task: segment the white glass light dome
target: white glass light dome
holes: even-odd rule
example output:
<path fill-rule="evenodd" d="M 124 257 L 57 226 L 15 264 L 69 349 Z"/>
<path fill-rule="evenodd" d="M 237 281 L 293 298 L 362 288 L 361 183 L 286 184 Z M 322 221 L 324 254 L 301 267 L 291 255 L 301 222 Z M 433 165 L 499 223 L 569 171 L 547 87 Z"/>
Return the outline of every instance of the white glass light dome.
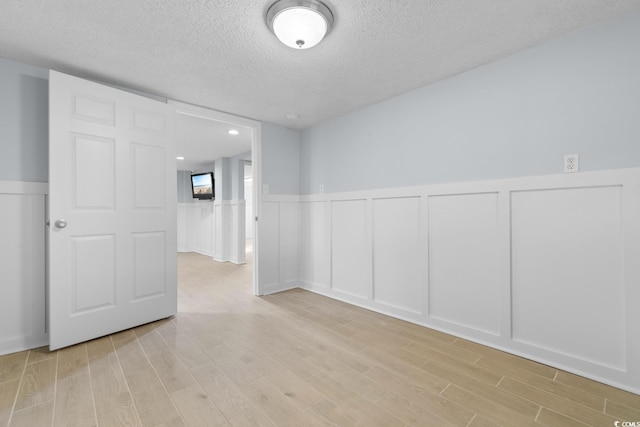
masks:
<path fill-rule="evenodd" d="M 332 27 L 333 21 L 333 15 L 326 5 L 316 0 L 279 0 L 270 7 L 267 13 L 267 24 L 281 42 L 290 47 L 298 49 L 307 49 L 314 46 L 320 42 Z"/>

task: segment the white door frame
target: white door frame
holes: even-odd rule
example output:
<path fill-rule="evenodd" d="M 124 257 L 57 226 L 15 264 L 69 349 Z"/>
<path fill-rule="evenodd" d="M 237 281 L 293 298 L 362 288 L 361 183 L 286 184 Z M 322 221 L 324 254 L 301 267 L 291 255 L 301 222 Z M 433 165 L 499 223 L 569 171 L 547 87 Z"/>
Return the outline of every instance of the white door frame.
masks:
<path fill-rule="evenodd" d="M 257 121 L 189 104 L 168 99 L 167 103 L 175 107 L 176 114 L 180 114 L 210 120 L 214 120 L 232 125 L 243 126 L 251 129 L 252 133 L 252 145 L 253 191 L 252 199 L 253 217 L 259 218 L 261 202 L 261 191 L 256 190 L 262 188 L 261 181 L 262 157 L 261 123 Z M 259 281 L 259 221 L 254 220 L 253 247 L 253 287 L 254 295 L 263 295 Z"/>

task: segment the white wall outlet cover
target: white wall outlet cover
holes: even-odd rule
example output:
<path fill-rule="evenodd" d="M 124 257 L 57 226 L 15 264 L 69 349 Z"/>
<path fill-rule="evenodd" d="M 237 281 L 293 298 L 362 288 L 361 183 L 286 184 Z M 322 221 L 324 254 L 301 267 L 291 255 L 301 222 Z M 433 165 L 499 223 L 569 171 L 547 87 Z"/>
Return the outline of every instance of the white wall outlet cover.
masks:
<path fill-rule="evenodd" d="M 269 194 L 270 190 L 269 185 L 267 184 L 263 184 L 263 194 Z"/>
<path fill-rule="evenodd" d="M 564 156 L 564 172 L 567 173 L 574 173 L 579 171 L 579 155 L 577 154 L 570 154 Z"/>

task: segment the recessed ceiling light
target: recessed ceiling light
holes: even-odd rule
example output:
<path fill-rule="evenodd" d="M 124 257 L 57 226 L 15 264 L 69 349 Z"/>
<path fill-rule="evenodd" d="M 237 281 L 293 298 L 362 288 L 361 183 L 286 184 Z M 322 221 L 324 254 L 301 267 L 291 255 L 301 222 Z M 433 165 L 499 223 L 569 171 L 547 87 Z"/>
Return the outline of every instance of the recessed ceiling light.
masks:
<path fill-rule="evenodd" d="M 234 129 L 232 129 L 228 131 L 228 134 L 233 135 L 238 135 L 239 133 L 239 131 Z"/>
<path fill-rule="evenodd" d="M 184 157 L 180 156 L 176 157 L 177 160 L 184 160 Z"/>
<path fill-rule="evenodd" d="M 267 10 L 266 20 L 269 27 L 281 42 L 290 47 L 298 49 L 306 49 L 314 46 L 320 42 L 331 29 L 334 19 L 332 12 L 325 4 L 317 0 L 278 0 Z"/>

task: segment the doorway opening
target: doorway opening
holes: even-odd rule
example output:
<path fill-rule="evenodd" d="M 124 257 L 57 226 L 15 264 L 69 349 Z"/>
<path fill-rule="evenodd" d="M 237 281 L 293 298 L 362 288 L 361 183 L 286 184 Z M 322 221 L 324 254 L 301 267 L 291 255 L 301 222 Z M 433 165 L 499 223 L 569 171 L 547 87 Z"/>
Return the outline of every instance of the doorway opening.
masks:
<path fill-rule="evenodd" d="M 251 288 L 254 295 L 261 295 L 258 278 L 258 238 L 257 221 L 260 193 L 253 188 L 260 188 L 260 123 L 254 121 L 183 103 L 171 102 L 176 108 L 176 142 L 178 191 L 177 228 L 178 252 L 193 253 L 209 258 L 211 263 L 219 263 L 214 267 L 221 272 L 243 271 L 244 278 L 248 269 L 252 270 Z M 213 173 L 213 198 L 197 199 L 197 191 L 192 181 L 192 174 Z M 179 262 L 186 257 L 180 256 Z"/>

